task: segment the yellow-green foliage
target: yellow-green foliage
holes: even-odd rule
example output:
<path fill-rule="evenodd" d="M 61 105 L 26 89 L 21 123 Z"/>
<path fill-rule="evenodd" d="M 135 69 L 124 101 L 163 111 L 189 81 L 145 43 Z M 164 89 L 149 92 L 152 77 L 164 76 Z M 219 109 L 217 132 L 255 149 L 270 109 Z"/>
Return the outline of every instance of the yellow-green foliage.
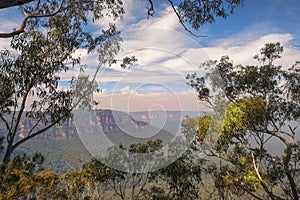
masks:
<path fill-rule="evenodd" d="M 84 190 L 86 181 L 87 179 L 86 174 L 84 172 L 80 172 L 72 171 L 73 172 L 69 172 L 62 175 L 61 178 L 62 182 L 66 184 L 69 189 L 73 192 L 79 193 L 78 194 Z"/>
<path fill-rule="evenodd" d="M 222 127 L 220 131 L 222 131 L 218 135 L 229 139 L 235 134 L 239 133 L 240 134 L 244 134 L 248 131 L 255 131 L 260 126 L 264 126 L 264 121 L 268 119 L 268 105 L 263 99 L 259 98 L 251 98 L 247 99 L 244 99 L 237 102 L 228 104 L 225 113 L 225 119 L 222 121 L 214 119 L 214 115 L 210 114 L 198 118 L 199 122 L 197 128 L 198 135 L 198 139 L 201 143 L 208 135 L 207 134 L 212 127 L 212 121 L 217 121 L 222 124 L 219 126 Z M 218 131 L 216 128 L 213 130 Z"/>
<path fill-rule="evenodd" d="M 266 103 L 263 99 L 259 98 L 251 98 L 247 99 L 243 99 L 236 103 L 232 103 L 228 105 L 225 114 L 225 121 L 223 125 L 222 135 L 225 136 L 230 136 L 234 134 L 239 133 L 245 134 L 247 130 L 254 131 L 260 126 L 264 126 L 264 121 L 267 120 L 268 109 Z"/>
<path fill-rule="evenodd" d="M 55 189 L 59 180 L 57 175 L 53 172 L 44 172 L 34 175 L 28 175 L 25 170 L 19 170 L 15 169 L 11 171 L 7 171 L 6 178 L 4 181 L 6 181 L 6 183 L 2 182 L 3 186 L 7 189 L 6 190 L 1 192 L 0 197 L 1 200 L 13 199 L 17 199 L 23 197 L 30 196 L 34 194 L 37 196 L 37 199 L 46 199 L 46 194 L 50 196 L 50 191 Z"/>
<path fill-rule="evenodd" d="M 223 140 L 230 141 L 235 137 L 242 137 L 249 131 L 255 132 L 255 130 L 260 129 L 268 118 L 268 105 L 262 98 L 247 98 L 237 102 L 228 104 L 225 113 L 224 120 L 217 123 L 222 123 L 218 134 L 220 141 L 225 141 Z M 232 146 L 232 148 L 227 149 L 227 160 L 231 162 L 234 165 L 229 165 L 222 170 L 224 170 L 221 174 L 220 181 L 224 183 L 224 186 L 228 187 L 234 190 L 241 184 L 250 190 L 255 190 L 260 186 L 260 182 L 254 169 L 251 156 L 242 148 L 238 146 Z M 199 118 L 199 123 L 197 127 L 198 135 L 198 140 L 201 142 L 205 140 L 209 135 L 208 133 L 212 131 L 211 128 L 215 120 L 213 115 L 207 115 Z"/>
<path fill-rule="evenodd" d="M 212 120 L 212 116 L 210 115 L 204 115 L 206 116 L 199 117 L 199 121 L 197 129 L 198 135 L 197 139 L 201 142 L 204 140 L 207 134 L 210 127 L 211 122 Z"/>
<path fill-rule="evenodd" d="M 255 189 L 256 189 L 261 186 L 260 183 L 260 181 L 258 177 L 257 176 L 256 172 L 253 170 L 248 170 L 246 174 L 245 174 L 243 178 L 246 183 L 251 184 L 253 185 Z"/>
<path fill-rule="evenodd" d="M 245 108 L 245 104 L 242 103 L 237 105 L 234 104 L 230 104 L 227 108 L 225 114 L 225 121 L 223 125 L 223 134 L 230 134 L 237 131 L 240 131 L 244 133 L 246 130 L 247 121 L 246 117 Z"/>
<path fill-rule="evenodd" d="M 56 173 L 52 172 L 42 172 L 34 176 L 33 179 L 38 185 L 39 193 L 37 199 L 46 199 L 56 192 L 57 186 L 59 182 L 59 178 Z"/>

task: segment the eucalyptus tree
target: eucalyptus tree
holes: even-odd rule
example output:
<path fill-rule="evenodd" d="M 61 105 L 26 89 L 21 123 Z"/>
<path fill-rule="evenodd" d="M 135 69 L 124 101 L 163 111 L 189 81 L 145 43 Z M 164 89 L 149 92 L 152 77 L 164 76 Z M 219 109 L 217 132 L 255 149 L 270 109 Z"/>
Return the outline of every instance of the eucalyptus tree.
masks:
<path fill-rule="evenodd" d="M 119 0 L 114 1 L 110 0 L 86 0 L 82 1 L 68 0 L 13 0 L 9 1 L 5 0 L 0 0 L 0 9 L 3 9 L 11 7 L 20 6 L 20 7 L 24 14 L 24 18 L 19 27 L 11 31 L 9 30 L 5 33 L 0 33 L 0 38 L 12 37 L 26 31 L 27 25 L 32 19 L 43 18 L 50 18 L 58 15 L 59 16 L 66 12 L 70 14 L 87 16 L 87 12 L 93 12 L 93 19 L 100 19 L 105 15 L 108 15 L 116 18 L 123 14 L 124 14 L 123 1 Z M 236 8 L 242 6 L 244 0 L 216 0 L 212 1 L 202 0 L 183 0 L 179 1 L 165 0 L 165 2 L 171 6 L 180 23 L 185 29 L 193 35 L 196 36 L 196 34 L 192 32 L 190 28 L 197 30 L 204 24 L 209 23 L 214 23 L 216 18 L 220 17 L 226 19 L 229 15 L 233 14 Z M 147 10 L 148 18 L 154 15 L 158 3 L 151 0 L 145 0 L 148 4 Z M 89 22 L 85 16 L 85 20 L 81 21 L 85 23 Z M 70 23 L 75 25 L 75 21 Z M 104 11 L 109 11 L 104 14 Z"/>
<path fill-rule="evenodd" d="M 276 61 L 281 58 L 283 47 L 278 43 L 269 43 L 262 48 L 259 54 L 253 57 L 258 61 L 259 65 L 233 65 L 228 56 L 223 56 L 220 62 L 214 61 L 209 62 L 212 72 L 200 77 L 195 74 L 188 75 L 189 84 L 198 91 L 199 98 L 215 106 L 212 97 L 212 89 L 209 85 L 209 81 L 218 81 L 213 77 L 218 77 L 222 84 L 220 88 L 227 105 L 225 112 L 223 125 L 217 134 L 218 138 L 207 153 L 207 155 L 218 158 L 222 161 L 220 166 L 210 167 L 214 175 L 216 186 L 220 188 L 226 188 L 229 195 L 236 195 L 247 194 L 256 199 L 263 199 L 267 198 L 276 199 L 299 199 L 299 155 L 300 151 L 299 142 L 299 132 L 300 102 L 299 96 L 300 92 L 300 65 L 298 61 L 291 67 L 276 65 Z M 213 117 L 213 113 L 200 118 L 198 129 L 198 139 L 201 144 L 212 132 L 209 125 Z M 275 145 L 277 149 L 270 148 Z M 221 196 L 225 198 L 224 192 Z"/>
<path fill-rule="evenodd" d="M 63 73 L 67 72 L 73 67 L 82 67 L 81 58 L 75 54 L 80 49 L 86 49 L 89 54 L 94 53 L 98 55 L 98 61 L 97 70 L 101 67 L 117 62 L 114 58 L 120 48 L 121 36 L 116 26 L 112 24 L 100 33 L 90 33 L 86 27 L 109 16 L 112 21 L 121 17 L 125 13 L 123 1 L 118 0 L 11 0 L 0 0 L 0 10 L 17 6 L 23 15 L 23 19 L 15 29 L 0 33 L 0 38 L 10 40 L 10 50 L 2 49 L 0 53 L 0 120 L 5 130 L 4 152 L 0 180 L 1 195 L 5 197 L 11 188 L 17 193 L 10 193 L 12 199 L 26 194 L 19 194 L 24 190 L 15 190 L 21 185 L 25 188 L 22 177 L 26 175 L 33 175 L 33 168 L 40 164 L 40 160 L 29 162 L 25 158 L 17 157 L 11 160 L 11 156 L 15 149 L 25 142 L 45 132 L 56 125 L 62 123 L 72 116 L 72 110 L 80 105 L 89 106 L 93 93 L 97 88 L 94 78 L 83 75 L 72 78 L 69 88 L 61 89 L 59 85 Z M 185 0 L 178 3 L 169 0 L 165 2 L 170 4 L 182 25 L 188 31 L 189 24 L 196 30 L 205 23 L 213 23 L 216 17 L 226 18 L 238 7 L 242 5 L 242 0 L 195 1 Z M 157 3 L 150 0 L 147 12 L 148 16 L 153 16 Z M 32 124 L 26 128 L 24 132 L 20 132 L 20 126 L 23 119 L 28 119 Z M 125 67 L 135 61 L 134 57 L 122 59 L 121 67 Z M 12 178 L 18 178 L 13 182 L 9 182 Z M 37 193 L 31 190 L 24 193 Z M 25 165 L 25 170 L 19 167 Z M 30 164 L 31 169 L 26 168 Z M 29 184 L 35 185 L 35 181 Z"/>
<path fill-rule="evenodd" d="M 116 62 L 114 58 L 120 48 L 121 36 L 115 25 L 111 24 L 99 34 L 89 32 L 86 27 L 108 16 L 112 21 L 121 17 L 124 13 L 123 0 L 85 0 L 81 1 L 73 0 L 34 0 L 14 1 L 0 0 L 0 9 L 19 6 L 24 18 L 19 27 L 6 33 L 1 33 L 0 37 L 11 39 L 10 44 L 11 50 L 0 50 L 0 65 L 1 69 L 0 80 L 1 95 L 0 100 L 0 118 L 6 130 L 6 138 L 4 156 L 4 162 L 8 161 L 13 151 L 21 144 L 43 133 L 52 127 L 71 117 L 71 111 L 80 103 L 88 104 L 94 89 L 98 89 L 93 77 L 82 75 L 77 78 L 73 78 L 69 89 L 60 89 L 59 84 L 62 73 L 75 66 L 81 66 L 81 56 L 76 57 L 77 50 L 86 49 L 90 53 L 98 54 L 98 64 L 97 69 L 105 65 L 109 65 Z M 214 22 L 216 17 L 226 17 L 233 13 L 235 8 L 242 5 L 242 0 L 204 1 L 189 1 L 180 1 L 177 7 L 172 1 L 167 1 L 173 8 L 181 24 L 186 28 L 186 23 L 191 24 L 193 28 L 198 29 L 202 24 Z M 23 118 L 31 119 L 34 124 L 20 137 L 19 127 Z M 125 57 L 121 65 L 123 67 L 137 60 L 133 57 Z M 148 16 L 153 15 L 156 3 L 149 0 Z M 79 98 L 74 98 L 75 92 Z"/>
<path fill-rule="evenodd" d="M 145 196 L 145 192 L 147 189 L 147 185 L 153 181 L 158 173 L 154 171 L 145 171 L 142 173 L 138 173 L 142 169 L 147 167 L 149 160 L 142 160 L 139 156 L 135 158 L 140 160 L 138 165 L 136 162 L 132 162 L 132 158 L 129 154 L 139 154 L 152 153 L 158 151 L 162 148 L 162 140 L 148 140 L 142 143 L 131 144 L 128 149 L 125 149 L 123 145 L 121 145 L 118 147 L 112 147 L 109 151 L 108 155 L 100 160 L 94 159 L 90 162 L 85 164 L 83 171 L 90 176 L 92 182 L 99 183 L 103 185 L 109 190 L 115 193 L 121 200 L 129 199 L 133 200 L 137 199 L 141 199 Z M 116 159 L 120 165 L 119 169 L 113 165 L 105 165 L 110 162 L 113 163 Z M 128 154 L 125 157 L 121 152 L 125 150 L 128 150 Z M 103 165 L 103 159 L 107 160 L 105 161 Z M 131 165 L 131 162 L 137 165 Z"/>
<path fill-rule="evenodd" d="M 72 67 L 80 65 L 80 57 L 76 57 L 74 53 L 80 48 L 86 48 L 90 52 L 98 52 L 99 60 L 98 68 L 104 65 L 114 62 L 113 58 L 117 53 L 120 47 L 120 33 L 113 24 L 107 30 L 103 30 L 101 34 L 94 36 L 90 33 L 85 31 L 84 27 L 88 22 L 88 16 L 92 15 L 94 20 L 100 19 L 109 14 L 115 18 L 123 15 L 123 8 L 119 2 L 99 2 L 99 4 L 88 3 L 84 3 L 80 1 L 74 1 L 73 4 L 69 4 L 65 10 L 66 2 L 62 1 L 59 5 L 55 2 L 45 1 L 40 12 L 51 15 L 56 12 L 59 13 L 46 20 L 42 18 L 28 18 L 26 22 L 26 32 L 14 36 L 11 40 L 11 45 L 12 51 L 4 50 L 0 51 L 1 75 L 0 88 L 1 88 L 0 111 L 0 118 L 6 129 L 6 142 L 4 156 L 4 162 L 8 161 L 12 153 L 19 145 L 71 117 L 71 111 L 77 106 L 80 101 L 90 98 L 93 90 L 96 89 L 96 83 L 88 79 L 87 76 L 82 75 L 77 78 L 73 78 L 71 82 L 72 88 L 60 90 L 59 83 L 62 73 L 66 72 Z M 19 130 L 20 122 L 25 118 L 29 119 L 34 123 L 19 138 Z M 39 1 L 34 5 L 26 7 L 27 12 L 35 12 L 41 2 Z M 74 102 L 74 95 L 76 90 L 82 92 L 81 100 Z M 82 91 L 83 83 L 86 90 Z M 125 64 L 131 62 L 127 59 Z"/>

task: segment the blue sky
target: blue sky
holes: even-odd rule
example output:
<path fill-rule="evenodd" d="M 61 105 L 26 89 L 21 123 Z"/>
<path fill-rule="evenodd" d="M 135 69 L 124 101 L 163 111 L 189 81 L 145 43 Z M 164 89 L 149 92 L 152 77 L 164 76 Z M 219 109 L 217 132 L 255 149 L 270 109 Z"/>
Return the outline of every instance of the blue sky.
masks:
<path fill-rule="evenodd" d="M 249 0 L 244 2 L 244 6 L 236 10 L 234 15 L 230 16 L 227 20 L 219 19 L 215 24 L 203 26 L 204 31 L 207 31 L 208 39 L 211 40 L 227 37 L 231 37 L 239 33 L 244 32 L 248 32 L 252 31 L 259 35 L 274 33 L 289 33 L 293 35 L 296 43 L 300 43 L 300 26 L 299 22 L 300 12 L 300 2 L 297 0 L 290 0 L 286 1 L 278 0 Z"/>
<path fill-rule="evenodd" d="M 147 0 L 124 0 L 126 13 L 122 20 L 116 22 L 122 33 L 124 40 L 119 57 L 130 55 L 135 55 L 138 59 L 136 65 L 129 69 L 121 69 L 118 65 L 110 68 L 103 68 L 96 78 L 104 92 L 95 96 L 100 102 L 100 107 L 105 108 L 136 111 L 143 110 L 149 110 L 152 105 L 160 105 L 167 110 L 189 110 L 196 111 L 204 109 L 203 105 L 197 101 L 197 95 L 185 83 L 185 75 L 192 72 L 205 73 L 197 68 L 201 63 L 209 59 L 218 60 L 223 55 L 229 55 L 235 64 L 257 64 L 253 57 L 266 42 L 281 42 L 285 48 L 282 60 L 277 63 L 288 67 L 300 58 L 300 49 L 294 48 L 294 45 L 300 44 L 300 26 L 298 20 L 300 16 L 300 0 L 290 0 L 286 1 L 278 0 L 245 0 L 243 7 L 237 9 L 234 14 L 225 20 L 219 19 L 213 24 L 207 24 L 200 28 L 197 34 L 207 36 L 203 38 L 196 38 L 185 31 L 166 1 L 154 1 L 156 14 L 148 20 L 146 12 Z M 17 27 L 22 19 L 21 13 L 15 8 L 0 11 L 0 31 L 3 32 Z M 83 62 L 87 64 L 86 74 L 93 74 L 97 61 L 97 55 L 86 55 L 86 51 L 82 49 L 74 54 L 83 55 Z M 111 19 L 104 19 L 92 25 L 92 30 L 97 33 L 107 26 Z M 78 70 L 73 70 L 61 75 L 65 82 L 73 75 L 79 74 Z M 0 39 L 0 48 L 9 48 L 7 39 Z"/>

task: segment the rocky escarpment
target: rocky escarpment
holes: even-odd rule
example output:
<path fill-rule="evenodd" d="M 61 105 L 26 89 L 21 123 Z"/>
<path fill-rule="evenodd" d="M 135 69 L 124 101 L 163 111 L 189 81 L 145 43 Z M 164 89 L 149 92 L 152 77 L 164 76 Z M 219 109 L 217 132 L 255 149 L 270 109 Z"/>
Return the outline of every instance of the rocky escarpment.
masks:
<path fill-rule="evenodd" d="M 138 128 L 146 126 L 148 124 L 145 122 L 135 120 L 129 115 L 125 113 L 117 111 L 107 110 L 95 110 L 97 120 L 90 120 L 88 124 L 85 124 L 85 126 L 97 126 L 102 129 L 105 134 L 115 134 L 120 132 L 120 127 L 125 126 L 131 125 L 131 128 Z M 58 140 L 66 139 L 76 137 L 77 133 L 75 124 L 73 119 L 71 118 L 64 122 L 56 125 L 51 128 L 44 133 L 38 136 L 37 138 L 50 138 Z M 38 120 L 23 118 L 20 123 L 17 134 L 18 136 L 17 140 L 26 137 L 29 131 L 34 127 Z M 4 123 L 1 120 L 0 125 L 0 135 L 6 135 L 5 133 L 6 131 Z M 34 128 L 37 130 L 41 129 L 45 126 L 42 124 L 40 124 Z"/>

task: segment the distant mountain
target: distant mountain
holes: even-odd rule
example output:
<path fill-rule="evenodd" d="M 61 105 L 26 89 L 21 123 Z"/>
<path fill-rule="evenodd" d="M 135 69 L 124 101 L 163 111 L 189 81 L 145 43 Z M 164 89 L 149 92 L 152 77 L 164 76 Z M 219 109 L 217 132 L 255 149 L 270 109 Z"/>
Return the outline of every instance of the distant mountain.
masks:
<path fill-rule="evenodd" d="M 104 133 L 108 135 L 123 132 L 127 133 L 140 131 L 140 132 L 145 134 L 145 127 L 149 127 L 153 126 L 159 129 L 163 129 L 173 134 L 177 134 L 180 130 L 181 120 L 187 116 L 193 117 L 199 115 L 199 113 L 195 112 L 170 111 L 166 111 L 165 113 L 159 111 L 157 112 L 134 112 L 126 113 L 118 111 L 109 110 L 105 110 L 99 109 L 100 110 L 95 110 L 96 120 L 91 120 L 84 126 L 89 126 L 101 128 Z M 44 138 L 60 140 L 73 138 L 77 133 L 76 125 L 74 123 L 74 119 L 69 119 L 61 124 L 55 126 L 48 130 L 44 133 L 36 138 Z M 18 130 L 18 136 L 17 140 L 24 138 L 26 134 L 35 124 L 37 120 L 23 118 L 20 123 Z M 4 123 L 0 120 L 0 135 L 5 135 L 5 127 Z M 40 130 L 44 125 L 40 125 L 35 128 Z M 151 129 L 146 129 L 147 131 Z"/>
<path fill-rule="evenodd" d="M 195 117 L 203 114 L 203 112 L 185 111 L 154 111 L 150 112 L 144 111 L 140 111 L 142 112 L 130 112 L 129 114 L 132 118 L 136 120 L 145 122 L 149 122 L 153 119 L 163 119 L 167 121 L 183 121 L 181 120 L 187 117 Z"/>
<path fill-rule="evenodd" d="M 25 153 L 29 155 L 36 152 L 41 152 L 45 157 L 45 168 L 61 173 L 73 169 L 79 170 L 84 162 L 88 161 L 92 157 L 89 150 L 83 140 L 90 138 L 93 142 L 97 140 L 97 145 L 103 145 L 101 142 L 100 131 L 110 143 L 117 145 L 122 144 L 127 147 L 131 144 L 146 142 L 145 140 L 150 139 L 154 140 L 159 139 L 165 144 L 172 140 L 174 138 L 174 134 L 179 131 L 182 113 L 173 111 L 167 113 L 167 117 L 160 115 L 153 116 L 154 112 L 147 119 L 148 113 L 146 112 L 137 112 L 128 114 L 123 112 L 110 110 L 95 110 L 93 113 L 94 117 L 87 117 L 83 116 L 82 119 L 79 118 L 80 125 L 77 124 L 74 118 L 68 120 L 61 124 L 55 126 L 39 136 L 25 143 L 18 149 L 17 154 L 21 154 Z M 36 121 L 27 119 L 22 119 L 18 131 L 18 140 L 24 137 L 28 130 L 32 128 Z M 0 134 L 5 135 L 5 130 L 3 124 L 0 123 Z M 162 126 L 157 126 L 157 124 L 152 124 L 152 121 L 159 122 L 162 120 Z M 174 131 L 168 131 L 169 127 L 173 127 Z M 90 132 L 85 132 L 85 130 L 93 130 Z M 37 129 L 42 128 L 42 125 L 37 127 Z M 83 132 L 78 131 L 83 130 Z"/>
<path fill-rule="evenodd" d="M 147 125 L 147 123 L 134 120 L 128 115 L 124 113 L 110 110 L 96 110 L 97 120 L 98 124 L 96 125 L 101 127 L 105 134 L 114 134 L 120 132 L 120 129 L 116 122 L 115 118 L 121 119 L 126 123 L 129 119 L 133 123 L 138 127 L 142 127 Z M 44 133 L 36 138 L 44 138 L 60 140 L 73 138 L 77 133 L 76 127 L 72 118 L 59 125 L 57 125 L 48 130 Z M 18 136 L 17 140 L 24 138 L 27 132 L 34 126 L 37 121 L 33 119 L 29 119 L 23 118 L 20 123 L 17 134 Z M 5 135 L 5 131 L 6 131 L 4 123 L 0 120 L 0 135 Z M 91 121 L 85 125 L 89 126 L 96 126 L 95 122 Z M 45 126 L 41 124 L 36 128 L 37 130 Z"/>
<path fill-rule="evenodd" d="M 83 141 L 90 144 L 95 142 L 94 146 L 107 145 L 107 143 L 120 144 L 127 146 L 134 143 L 139 143 L 143 142 L 148 139 L 159 139 L 166 143 L 167 143 L 174 138 L 174 134 L 169 132 L 164 129 L 164 122 L 162 126 L 154 126 L 157 124 L 151 124 L 151 121 L 149 122 L 135 120 L 132 116 L 126 113 L 118 111 L 106 110 L 97 110 L 93 112 L 74 112 L 74 121 L 76 125 L 77 131 L 79 135 Z"/>

